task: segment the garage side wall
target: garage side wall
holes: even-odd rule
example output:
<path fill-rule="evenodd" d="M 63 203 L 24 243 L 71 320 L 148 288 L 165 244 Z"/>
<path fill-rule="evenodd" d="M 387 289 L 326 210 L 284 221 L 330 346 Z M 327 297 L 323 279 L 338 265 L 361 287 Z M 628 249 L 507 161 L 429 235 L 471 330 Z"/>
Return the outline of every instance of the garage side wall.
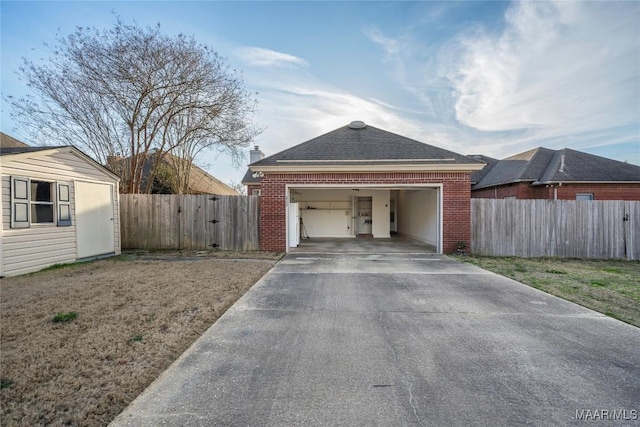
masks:
<path fill-rule="evenodd" d="M 438 192 L 434 189 L 430 190 L 407 191 L 403 190 L 399 191 L 397 203 L 398 209 L 398 233 L 427 243 L 437 247 L 438 243 L 438 235 L 437 231 L 438 223 Z"/>
<path fill-rule="evenodd" d="M 323 185 L 347 184 L 355 186 L 366 185 L 438 184 L 443 184 L 443 217 L 442 221 L 443 233 L 443 249 L 444 253 L 455 252 L 457 242 L 465 241 L 469 247 L 470 239 L 470 173 L 449 173 L 445 172 L 431 173 L 419 173 L 311 173 L 289 174 L 265 173 L 262 179 L 261 184 L 260 245 L 261 250 L 282 252 L 286 251 L 286 185 L 312 184 Z"/>
<path fill-rule="evenodd" d="M 76 233 L 75 184 L 76 180 L 112 182 L 113 189 L 116 255 L 120 253 L 120 237 L 118 195 L 118 185 L 116 180 L 105 181 L 105 175 L 98 168 L 70 152 L 47 154 L 37 153 L 27 156 L 19 156 L 14 159 L 9 156 L 3 156 L 0 180 L 2 216 L 2 233 L 0 257 L 1 268 L 0 273 L 4 276 L 13 276 L 37 271 L 54 264 L 73 262 L 77 260 Z M 32 225 L 28 228 L 11 229 L 11 175 L 46 181 L 68 183 L 70 191 L 71 226 L 43 225 Z"/>

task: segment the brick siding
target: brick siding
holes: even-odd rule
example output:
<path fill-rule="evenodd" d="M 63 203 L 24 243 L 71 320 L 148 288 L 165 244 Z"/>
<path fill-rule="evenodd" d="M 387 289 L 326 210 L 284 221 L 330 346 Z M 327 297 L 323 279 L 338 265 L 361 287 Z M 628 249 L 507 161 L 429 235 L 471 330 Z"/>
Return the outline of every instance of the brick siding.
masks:
<path fill-rule="evenodd" d="M 417 184 L 443 184 L 442 194 L 443 206 L 442 231 L 443 235 L 443 252 L 447 253 L 456 251 L 456 242 L 465 241 L 470 247 L 470 173 L 452 173 L 440 172 L 438 173 L 317 173 L 283 174 L 266 173 L 262 178 L 261 186 L 260 245 L 262 250 L 282 252 L 286 251 L 286 185 L 305 184 L 321 184 L 325 185 L 346 184 L 357 186 L 363 184 L 382 184 L 386 185 Z"/>
<path fill-rule="evenodd" d="M 248 184 L 246 185 L 247 189 L 247 195 L 252 196 L 250 195 L 255 195 L 254 192 L 256 190 L 260 190 L 260 184 Z"/>
<path fill-rule="evenodd" d="M 640 184 L 611 184 L 607 183 L 599 184 L 565 184 L 553 187 L 543 185 L 537 186 L 533 186 L 529 183 L 522 182 L 471 191 L 471 198 L 493 198 L 502 199 L 508 197 L 515 197 L 518 199 L 554 199 L 554 188 L 557 188 L 557 200 L 576 200 L 576 193 L 593 193 L 595 200 L 625 200 L 636 201 L 640 200 Z"/>

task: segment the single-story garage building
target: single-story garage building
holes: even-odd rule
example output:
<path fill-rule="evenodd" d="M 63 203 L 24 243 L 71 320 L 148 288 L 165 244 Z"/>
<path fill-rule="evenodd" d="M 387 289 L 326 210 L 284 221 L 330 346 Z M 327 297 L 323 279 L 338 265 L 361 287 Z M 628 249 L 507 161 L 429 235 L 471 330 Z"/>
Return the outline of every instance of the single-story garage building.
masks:
<path fill-rule="evenodd" d="M 296 215 L 300 216 L 303 233 L 311 237 L 358 237 L 389 238 L 395 233 L 407 236 L 433 246 L 438 253 L 456 251 L 458 241 L 470 242 L 470 173 L 485 166 L 483 162 L 367 125 L 359 120 L 345 126 L 250 164 L 252 175 L 258 178 L 261 201 L 260 236 L 262 250 L 285 251 L 296 241 Z"/>
<path fill-rule="evenodd" d="M 0 276 L 13 276 L 36 271 L 54 264 L 71 262 L 94 257 L 120 254 L 118 187 L 119 178 L 79 150 L 71 146 L 57 147 L 5 147 L 0 148 L 0 166 L 2 217 L 2 239 L 0 245 Z"/>

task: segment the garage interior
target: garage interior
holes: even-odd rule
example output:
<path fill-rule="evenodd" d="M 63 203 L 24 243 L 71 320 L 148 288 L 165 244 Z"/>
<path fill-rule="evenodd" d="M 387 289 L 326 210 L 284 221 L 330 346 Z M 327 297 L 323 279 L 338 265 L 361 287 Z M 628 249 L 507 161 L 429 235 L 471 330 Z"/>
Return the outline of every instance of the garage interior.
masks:
<path fill-rule="evenodd" d="M 419 243 L 424 251 L 441 253 L 441 190 L 440 186 L 424 187 L 414 187 L 377 188 L 373 187 L 345 188 L 311 188 L 299 187 L 289 188 L 288 233 L 289 248 L 304 247 L 320 240 L 335 239 L 357 239 L 359 246 L 366 245 L 363 240 L 372 241 L 371 245 L 379 244 L 380 239 L 386 239 L 386 243 L 401 242 L 414 244 Z"/>

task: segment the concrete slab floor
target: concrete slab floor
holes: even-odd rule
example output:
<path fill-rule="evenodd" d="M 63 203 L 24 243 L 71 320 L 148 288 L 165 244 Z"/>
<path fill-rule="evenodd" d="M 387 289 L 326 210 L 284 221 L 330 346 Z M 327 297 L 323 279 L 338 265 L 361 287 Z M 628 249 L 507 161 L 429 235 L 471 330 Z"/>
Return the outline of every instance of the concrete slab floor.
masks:
<path fill-rule="evenodd" d="M 389 253 L 436 253 L 436 247 L 416 240 L 401 236 L 394 236 L 390 238 L 315 238 L 301 239 L 300 244 L 297 248 L 290 248 L 290 253 L 378 253 L 382 254 Z"/>

